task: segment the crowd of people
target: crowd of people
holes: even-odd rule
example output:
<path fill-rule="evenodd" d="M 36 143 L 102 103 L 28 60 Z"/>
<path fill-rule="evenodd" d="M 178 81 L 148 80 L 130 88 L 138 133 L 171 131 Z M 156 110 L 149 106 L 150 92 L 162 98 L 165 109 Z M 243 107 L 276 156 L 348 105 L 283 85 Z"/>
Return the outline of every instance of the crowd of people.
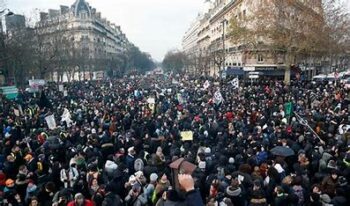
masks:
<path fill-rule="evenodd" d="M 278 81 L 261 81 L 254 84 L 242 82 L 233 86 L 230 81 L 202 77 L 160 75 L 156 76 L 134 76 L 116 80 L 75 82 L 65 83 L 63 87 L 56 83 L 48 83 L 36 94 L 21 91 L 16 100 L 8 100 L 1 95 L 0 110 L 0 205 L 25 206 L 93 206 L 174 206 L 178 205 L 209 206 L 298 206 L 305 205 L 326 206 L 330 205 L 341 206 L 348 205 L 350 200 L 350 115 L 350 91 L 343 88 L 343 84 L 315 83 L 294 80 L 289 87 Z M 180 168 L 169 168 L 170 164 L 180 158 L 197 167 L 190 173 Z M 52 129 L 45 118 L 53 114 L 56 125 Z M 279 146 L 282 153 L 273 153 L 272 149 Z M 182 133 L 190 131 L 191 136 L 184 139 Z M 283 154 L 284 148 L 293 154 Z"/>

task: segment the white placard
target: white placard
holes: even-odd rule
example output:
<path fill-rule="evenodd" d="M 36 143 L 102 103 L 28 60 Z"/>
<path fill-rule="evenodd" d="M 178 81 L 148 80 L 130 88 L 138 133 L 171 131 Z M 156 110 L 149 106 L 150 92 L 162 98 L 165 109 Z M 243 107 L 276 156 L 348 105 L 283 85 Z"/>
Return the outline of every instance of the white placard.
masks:
<path fill-rule="evenodd" d="M 56 122 L 54 116 L 55 115 L 50 115 L 46 117 L 45 118 L 45 119 L 49 128 L 49 129 L 54 130 L 56 127 Z"/>
<path fill-rule="evenodd" d="M 64 85 L 59 85 L 59 92 L 63 92 L 64 90 Z"/>

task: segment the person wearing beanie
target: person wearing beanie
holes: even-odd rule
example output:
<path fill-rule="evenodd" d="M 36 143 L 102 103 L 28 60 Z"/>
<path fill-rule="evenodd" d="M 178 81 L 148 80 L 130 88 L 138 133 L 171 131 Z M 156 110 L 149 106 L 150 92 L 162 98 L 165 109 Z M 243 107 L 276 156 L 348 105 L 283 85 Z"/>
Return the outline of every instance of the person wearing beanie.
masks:
<path fill-rule="evenodd" d="M 26 203 L 28 203 L 31 199 L 31 198 L 36 196 L 37 190 L 38 189 L 36 185 L 34 184 L 32 183 L 34 182 L 29 182 L 26 189 L 25 202 Z"/>
<path fill-rule="evenodd" d="M 147 204 L 147 200 L 143 194 L 142 192 L 142 188 L 140 184 L 138 183 L 137 183 L 133 185 L 131 190 L 130 190 L 128 194 L 125 198 L 125 201 L 128 206 L 142 206 Z"/>
<path fill-rule="evenodd" d="M 82 195 L 84 194 L 79 193 L 75 194 L 74 199 L 74 200 L 68 203 L 67 206 L 94 206 L 93 202 L 87 199 L 86 200 L 84 196 Z"/>
<path fill-rule="evenodd" d="M 29 171 L 33 173 L 36 172 L 37 168 L 38 169 L 37 165 L 37 161 L 31 154 L 27 154 L 24 158 L 24 159 L 26 162 L 27 167 Z"/>
<path fill-rule="evenodd" d="M 153 192 L 154 192 L 156 184 L 157 184 L 158 176 L 156 173 L 152 173 L 150 176 L 150 183 L 145 186 L 144 189 L 144 195 L 148 202 L 151 202 Z"/>
<path fill-rule="evenodd" d="M 227 187 L 225 193 L 226 197 L 230 198 L 231 202 L 236 206 L 242 206 L 246 205 L 247 202 L 246 201 L 245 190 L 243 186 L 244 185 L 239 184 L 239 182 L 237 178 L 233 178 L 231 182 L 231 185 Z"/>

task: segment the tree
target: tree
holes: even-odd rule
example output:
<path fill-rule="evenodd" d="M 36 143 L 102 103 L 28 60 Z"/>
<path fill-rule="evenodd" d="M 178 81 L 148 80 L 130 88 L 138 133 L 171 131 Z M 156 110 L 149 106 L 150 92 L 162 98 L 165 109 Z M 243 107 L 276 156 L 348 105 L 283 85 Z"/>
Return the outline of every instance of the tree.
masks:
<path fill-rule="evenodd" d="M 131 45 L 127 50 L 125 54 L 126 58 L 127 66 L 125 67 L 129 70 L 133 70 L 134 69 L 141 73 L 151 70 L 155 68 L 155 64 L 151 57 L 148 53 L 143 52 L 137 47 L 133 45 Z"/>
<path fill-rule="evenodd" d="M 334 4 L 335 0 L 325 0 L 332 1 L 331 4 L 324 2 L 320 5 L 304 5 L 308 3 L 295 0 L 263 0 L 256 3 L 254 9 L 250 13 L 242 17 L 233 17 L 230 21 L 230 32 L 231 41 L 239 45 L 239 48 L 243 50 L 245 55 L 250 52 L 255 52 L 266 51 L 275 56 L 283 54 L 286 68 L 285 71 L 285 83 L 289 85 L 290 79 L 290 70 L 291 66 L 299 62 L 298 57 L 323 55 L 328 45 L 338 45 L 341 38 L 344 38 L 344 28 L 346 23 L 348 23 L 346 15 L 343 11 L 335 13 L 340 7 L 336 4 Z M 330 23 L 331 21 L 327 20 L 327 13 L 334 15 L 331 19 L 342 19 L 340 29 L 329 29 L 334 28 L 334 24 Z M 332 37 L 331 32 L 335 32 L 339 38 L 335 38 L 335 41 L 331 41 Z M 326 8 L 326 4 L 331 7 Z"/>
<path fill-rule="evenodd" d="M 183 52 L 177 51 L 169 51 L 165 56 L 163 60 L 162 65 L 165 70 L 169 72 L 179 73 L 183 72 L 185 67 L 186 61 L 186 56 Z"/>

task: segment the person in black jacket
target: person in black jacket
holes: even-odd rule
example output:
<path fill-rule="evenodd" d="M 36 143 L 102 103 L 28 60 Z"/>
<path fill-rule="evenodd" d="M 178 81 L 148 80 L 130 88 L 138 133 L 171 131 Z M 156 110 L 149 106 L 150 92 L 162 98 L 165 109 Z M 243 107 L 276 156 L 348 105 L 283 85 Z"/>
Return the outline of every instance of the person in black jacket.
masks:
<path fill-rule="evenodd" d="M 186 192 L 186 197 L 185 201 L 188 206 L 204 206 L 201 196 L 199 191 L 195 190 L 194 185 L 194 181 L 191 175 L 181 174 L 178 177 L 179 183 L 181 186 Z"/>
<path fill-rule="evenodd" d="M 119 195 L 115 194 L 111 191 L 114 189 L 110 186 L 112 185 L 107 185 L 105 189 L 106 194 L 105 195 L 104 202 L 103 200 L 102 206 L 121 206 L 122 204 L 121 197 L 120 199 Z"/>

